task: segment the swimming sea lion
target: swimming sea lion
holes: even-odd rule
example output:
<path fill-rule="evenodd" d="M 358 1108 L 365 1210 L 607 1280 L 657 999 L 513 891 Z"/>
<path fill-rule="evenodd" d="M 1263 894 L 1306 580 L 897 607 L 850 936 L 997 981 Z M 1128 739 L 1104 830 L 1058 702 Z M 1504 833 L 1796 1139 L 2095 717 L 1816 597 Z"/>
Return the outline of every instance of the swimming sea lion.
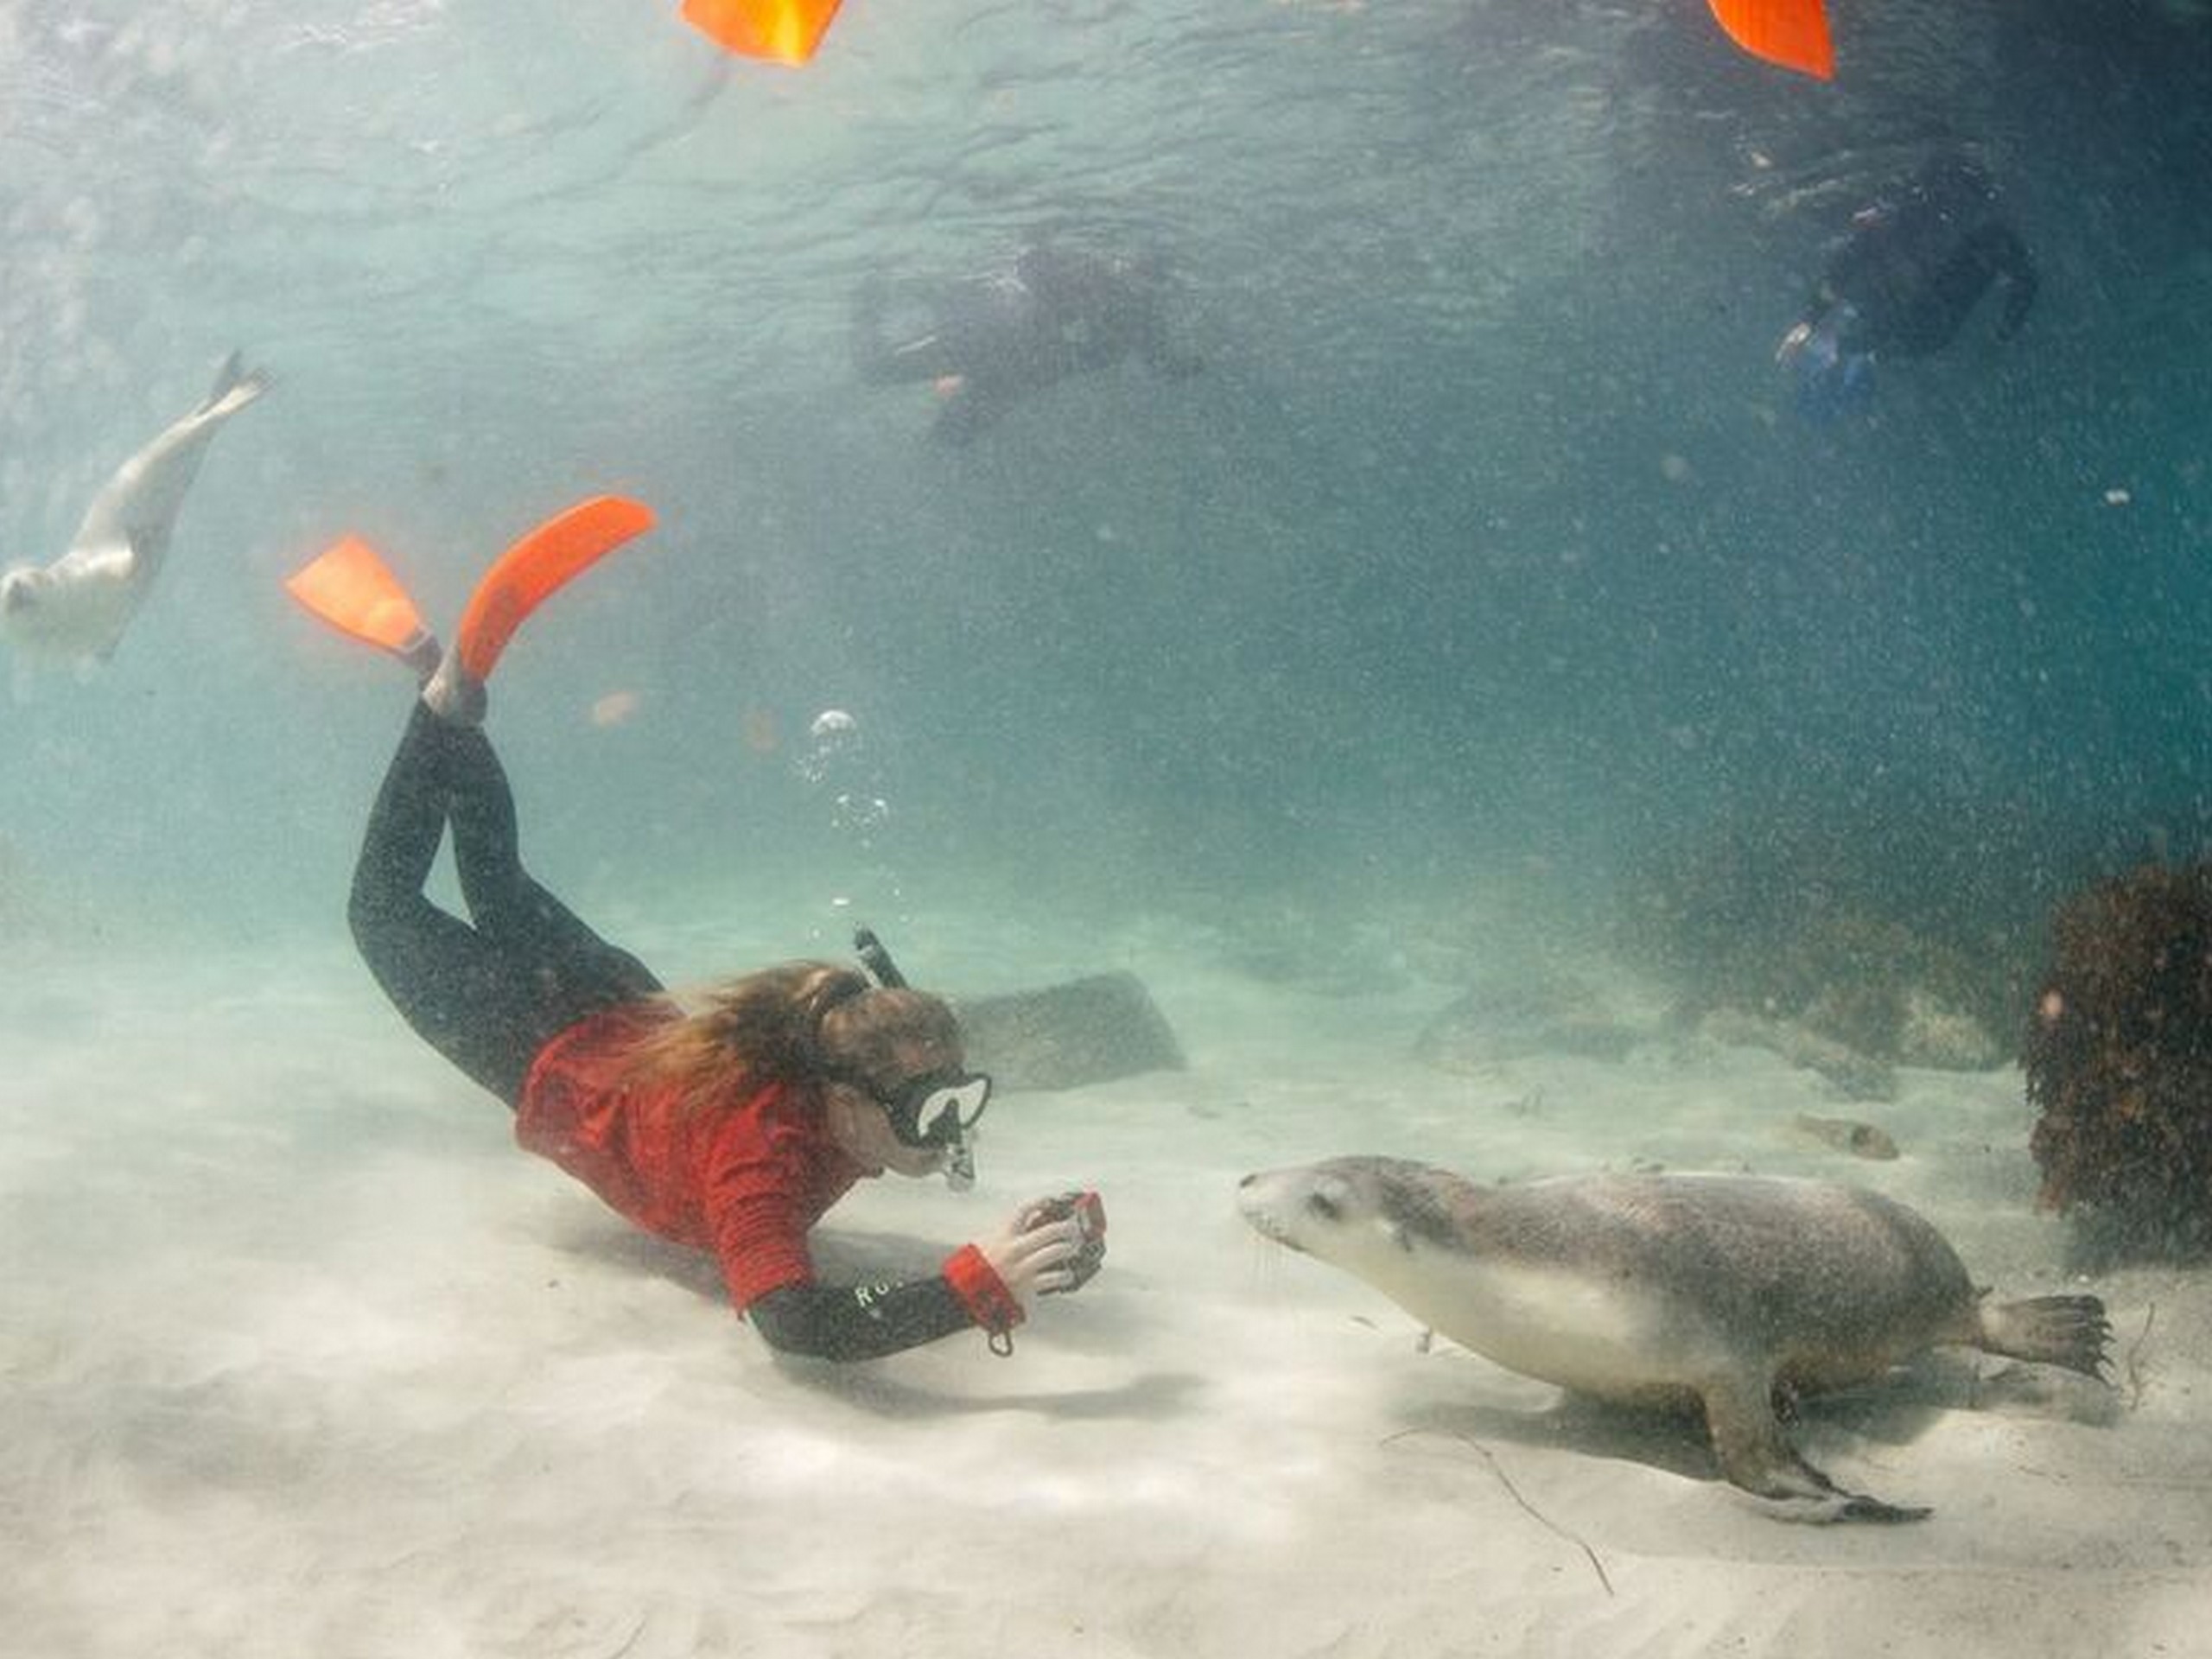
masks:
<path fill-rule="evenodd" d="M 1839 1489 L 1791 1448 L 1776 1412 L 1776 1398 L 1872 1380 L 1899 1360 L 1937 1344 L 1956 1344 L 2099 1376 L 2109 1330 L 2100 1300 L 2082 1294 L 1990 1305 L 1935 1227 L 1908 1208 L 1872 1192 L 1826 1182 L 1716 1174 L 1589 1175 L 1486 1188 L 1432 1166 L 1381 1157 L 1347 1157 L 1245 1177 L 1238 1207 L 1256 1231 L 1361 1277 L 1444 1335 L 1506 1367 L 1588 1395 L 1637 1405 L 1701 1405 L 1723 1475 L 1792 1518 L 1904 1520 L 1927 1514 Z"/>
<path fill-rule="evenodd" d="M 105 662 L 112 652 L 159 570 L 184 499 L 213 436 L 223 423 L 260 395 L 269 385 L 265 374 L 246 372 L 235 351 L 226 360 L 209 397 L 123 464 L 91 503 L 67 553 L 44 569 L 22 565 L 0 575 L 0 635 L 25 655 L 52 659 Z"/>

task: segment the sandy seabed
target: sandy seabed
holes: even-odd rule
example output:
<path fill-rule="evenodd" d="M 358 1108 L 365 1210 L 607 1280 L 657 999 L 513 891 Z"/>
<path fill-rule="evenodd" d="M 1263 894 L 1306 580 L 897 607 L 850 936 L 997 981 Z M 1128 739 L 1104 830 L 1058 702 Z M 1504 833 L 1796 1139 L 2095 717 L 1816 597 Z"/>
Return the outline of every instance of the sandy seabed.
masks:
<path fill-rule="evenodd" d="M 1037 982 L 1105 966 L 1140 971 L 1184 1037 L 1189 1070 L 994 1103 L 974 1193 L 892 1180 L 862 1185 L 817 1235 L 824 1272 L 927 1266 L 1039 1192 L 1097 1185 L 1111 1212 L 1108 1269 L 1077 1296 L 1046 1301 L 1002 1359 L 978 1335 L 856 1368 L 779 1362 L 728 1311 L 709 1263 L 637 1235 L 556 1170 L 514 1149 L 503 1111 L 413 1040 L 341 950 L 113 961 L 24 950 L 11 959 L 0 1100 L 1 1363 L 9 1419 L 0 1452 L 0 1652 L 47 1659 L 659 1658 L 715 1654 L 1224 1656 L 2204 1655 L 2212 1644 L 2212 1273 L 2138 1268 L 2098 1278 L 2114 1321 L 2117 1388 L 2020 1389 L 1999 1362 L 1950 1356 L 1807 1413 L 1799 1441 L 1841 1484 L 1935 1512 L 1916 1525 L 1813 1527 L 1782 1523 L 1715 1477 L 1708 1453 L 1677 1429 L 1591 1410 L 1440 1342 L 1362 1284 L 1249 1234 L 1232 1203 L 1243 1173 L 1344 1152 L 1390 1153 L 1501 1179 L 1642 1162 L 1861 1179 L 1922 1209 L 2001 1296 L 2064 1285 L 2063 1227 L 2035 1214 L 2019 1075 L 1914 1072 L 1875 1116 L 1904 1148 L 1897 1162 L 1866 1163 L 1786 1132 L 1796 1112 L 1838 1112 L 1814 1077 L 1764 1052 L 1654 1042 L 1617 1063 L 1540 1054 L 1454 1076 L 1408 1057 L 1446 987 L 1344 998 L 1255 982 L 1171 941 L 1134 935 L 1081 962 L 1039 961 Z"/>

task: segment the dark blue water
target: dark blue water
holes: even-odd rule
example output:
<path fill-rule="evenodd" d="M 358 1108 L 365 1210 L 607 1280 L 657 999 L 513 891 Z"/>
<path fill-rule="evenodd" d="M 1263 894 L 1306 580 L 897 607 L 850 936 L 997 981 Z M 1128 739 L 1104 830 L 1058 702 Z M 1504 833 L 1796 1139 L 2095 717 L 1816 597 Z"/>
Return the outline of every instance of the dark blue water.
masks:
<path fill-rule="evenodd" d="M 115 896 L 124 913 L 326 929 L 405 688 L 315 634 L 277 593 L 282 575 L 341 531 L 368 533 L 444 617 L 504 541 L 576 495 L 622 488 L 654 503 L 664 528 L 537 620 L 502 670 L 493 714 L 541 858 L 574 886 L 674 906 L 691 884 L 840 885 L 828 862 L 874 862 L 975 903 L 1097 911 L 1286 893 L 1318 906 L 1446 896 L 1499 871 L 1597 907 L 1653 853 L 1736 824 L 1813 820 L 1892 858 L 1897 883 L 2030 908 L 2087 867 L 2200 839 L 2205 814 L 2212 340 L 2212 25 L 2180 5 L 1837 5 L 1840 79 L 1821 87 L 1741 60 L 1689 2 L 1402 5 L 854 3 L 804 73 L 723 62 L 646 0 L 467 7 L 16 5 L 0 30 L 6 283 L 0 286 L 0 413 L 8 556 L 50 558 L 106 469 L 194 398 L 223 350 L 242 344 L 281 384 L 219 442 L 156 600 L 107 673 L 48 681 L 0 730 L 0 826 L 31 882 Z M 855 385 L 842 328 L 861 277 L 954 275 L 1047 232 L 1140 240 L 1171 252 L 1206 373 L 1168 385 L 1131 368 L 1056 389 L 965 452 L 926 442 L 927 396 Z M 1800 423 L 1770 359 L 1827 238 L 1882 180 L 1948 142 L 1986 154 L 2045 276 L 2025 336 L 2000 347 L 1981 315 L 1943 358 L 1885 372 L 1872 418 L 1824 429 Z M 808 721 L 828 706 L 855 713 L 888 817 L 857 848 L 806 771 Z M 635 692 L 633 719 L 594 726 L 595 700 Z"/>

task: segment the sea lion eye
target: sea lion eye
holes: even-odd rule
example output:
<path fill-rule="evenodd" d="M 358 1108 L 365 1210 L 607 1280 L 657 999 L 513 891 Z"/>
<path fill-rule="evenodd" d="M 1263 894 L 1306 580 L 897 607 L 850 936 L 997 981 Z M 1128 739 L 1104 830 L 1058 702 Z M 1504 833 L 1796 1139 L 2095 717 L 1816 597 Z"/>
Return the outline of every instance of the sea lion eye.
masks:
<path fill-rule="evenodd" d="M 1310 1211 L 1325 1220 L 1332 1222 L 1341 1219 L 1341 1208 L 1336 1200 L 1323 1192 L 1317 1192 L 1309 1195 L 1306 1200 L 1306 1207 Z"/>

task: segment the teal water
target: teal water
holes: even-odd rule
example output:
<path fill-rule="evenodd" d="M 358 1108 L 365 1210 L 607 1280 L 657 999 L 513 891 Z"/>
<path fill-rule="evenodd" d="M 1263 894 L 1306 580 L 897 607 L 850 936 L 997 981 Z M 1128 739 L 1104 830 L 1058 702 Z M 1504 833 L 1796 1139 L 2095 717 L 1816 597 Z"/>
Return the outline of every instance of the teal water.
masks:
<path fill-rule="evenodd" d="M 52 882 L 122 890 L 125 910 L 324 928 L 401 690 L 309 634 L 277 592 L 281 575 L 343 531 L 369 534 L 445 617 L 505 540 L 574 496 L 613 487 L 652 500 L 664 528 L 533 627 L 502 675 L 496 721 L 543 853 L 634 893 L 753 872 L 782 885 L 836 839 L 798 767 L 817 710 L 853 709 L 874 746 L 902 873 L 1030 896 L 1263 891 L 1365 899 L 1541 863 L 1575 899 L 1643 849 L 1782 798 L 1872 832 L 1900 811 L 2010 826 L 2004 845 L 2121 847 L 2198 831 L 2204 785 L 2204 567 L 2206 30 L 2180 13 L 2134 5 L 2094 31 L 2061 9 L 1869 7 L 1850 19 L 1838 88 L 1777 78 L 1729 54 L 1694 5 L 860 4 L 803 74 L 721 60 L 655 4 L 424 4 L 10 7 L 0 40 L 9 252 L 0 372 L 8 556 L 51 558 L 95 484 L 241 344 L 280 388 L 222 438 L 190 505 L 168 575 L 108 674 L 48 684 L 0 734 L 8 841 Z M 1060 388 L 965 454 L 921 442 L 926 394 L 861 389 L 847 368 L 846 298 L 863 274 L 950 275 L 1060 231 L 1143 240 L 1173 253 L 1208 373 L 1166 387 L 1132 370 Z M 1947 357 L 1890 375 L 1875 424 L 1821 432 L 1795 420 L 1767 357 L 1854 188 L 1944 131 L 1985 145 L 2047 276 L 2028 337 L 2005 351 L 1978 325 Z M 591 702 L 620 690 L 642 698 L 627 725 L 590 727 Z M 741 741 L 748 714 L 773 721 L 774 753 Z"/>
<path fill-rule="evenodd" d="M 1708 933 L 1771 932 L 1838 887 L 1950 941 L 2023 934 L 2085 873 L 2205 839 L 2212 404 L 2212 22 L 2185 0 L 1834 0 L 1844 75 L 1820 88 L 1738 59 L 1694 0 L 855 0 L 803 73 L 723 60 L 656 0 L 12 1 L 0 16 L 0 563 L 52 558 L 113 466 L 195 399 L 234 345 L 277 384 L 215 442 L 154 597 L 105 671 L 43 677 L 0 720 L 0 1237 L 13 1268 L 0 1323 L 10 1636 L 43 1653 L 1119 1653 L 1968 1652 L 1999 1627 L 2028 1655 L 2180 1649 L 2205 1602 L 2203 1274 L 2140 1268 L 2101 1276 L 2126 1360 L 2107 1418 L 1957 1398 L 1850 1406 L 1802 1427 L 1846 1468 L 1939 1511 L 1925 1529 L 1840 1535 L 1776 1526 L 1643 1448 L 1538 1417 L 1545 1390 L 1414 1337 L 1364 1286 L 1258 1249 L 1230 1203 L 1245 1170 L 1366 1146 L 1503 1178 L 1638 1160 L 1861 1178 L 1923 1206 L 2008 1294 L 2070 1282 L 2063 1226 L 2037 1211 L 2018 1071 L 1905 1069 L 1894 1100 L 1848 1108 L 1779 1055 L 1683 1033 L 1638 985 L 1526 982 L 1523 966 L 1611 944 L 1652 870 L 1750 845 Z M 864 915 L 918 976 L 968 990 L 1132 966 L 1174 1017 L 1192 1069 L 997 1106 L 979 1192 L 870 1182 L 823 1230 L 829 1251 L 921 1262 L 1034 1192 L 1096 1182 L 1116 1216 L 1112 1274 L 1028 1334 L 1017 1366 L 951 1343 L 832 1379 L 786 1371 L 683 1268 L 506 1139 L 499 1113 L 400 1027 L 350 955 L 342 911 L 354 840 L 408 703 L 396 671 L 319 633 L 281 594 L 283 575 L 349 531 L 375 541 L 442 620 L 505 541 L 577 496 L 614 489 L 652 503 L 661 526 L 534 619 L 499 668 L 492 714 L 538 871 L 676 981 L 827 949 Z M 1206 372 L 1173 385 L 1122 370 L 1059 387 L 963 452 L 929 443 L 927 391 L 857 385 L 844 329 L 861 280 L 954 276 L 1047 233 L 1166 250 Z M 2045 276 L 2026 334 L 1885 373 L 1872 422 L 1808 429 L 1770 362 L 1825 239 L 1873 184 L 1945 139 L 1986 151 Z M 1861 1166 L 1787 1127 L 1846 1109 L 1880 1118 L 1906 1155 Z M 1444 1065 L 1419 1046 L 1471 982 L 1480 997 Z M 829 709 L 857 721 L 855 750 L 810 735 Z M 1611 1053 L 1556 1045 L 1604 1016 Z"/>

